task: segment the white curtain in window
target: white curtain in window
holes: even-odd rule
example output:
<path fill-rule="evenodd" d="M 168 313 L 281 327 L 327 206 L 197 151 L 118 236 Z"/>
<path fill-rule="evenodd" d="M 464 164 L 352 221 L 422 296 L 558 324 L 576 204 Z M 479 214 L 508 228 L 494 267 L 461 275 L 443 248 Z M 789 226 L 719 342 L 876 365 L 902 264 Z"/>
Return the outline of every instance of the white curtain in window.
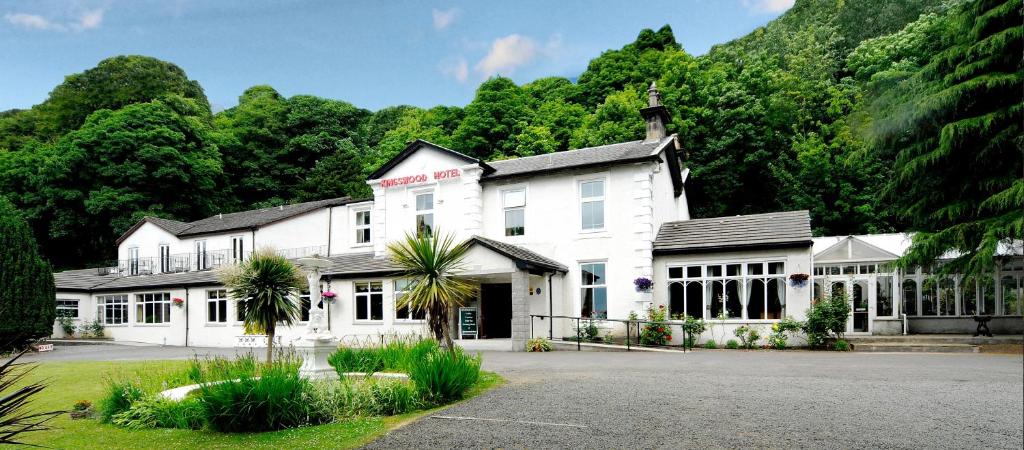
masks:
<path fill-rule="evenodd" d="M 707 281 L 704 285 L 705 291 L 705 300 L 704 304 L 707 312 L 706 315 L 713 318 L 711 315 L 712 306 L 712 302 L 719 301 L 713 297 L 713 287 L 715 282 L 711 281 Z"/>
<path fill-rule="evenodd" d="M 785 306 L 786 303 L 785 298 L 785 292 L 786 284 L 784 279 L 776 279 L 777 287 L 777 292 L 779 300 L 781 306 Z"/>
<path fill-rule="evenodd" d="M 751 296 L 752 286 L 755 280 L 750 279 L 746 279 L 744 285 L 744 299 L 743 303 L 744 313 L 749 319 L 749 308 Z"/>

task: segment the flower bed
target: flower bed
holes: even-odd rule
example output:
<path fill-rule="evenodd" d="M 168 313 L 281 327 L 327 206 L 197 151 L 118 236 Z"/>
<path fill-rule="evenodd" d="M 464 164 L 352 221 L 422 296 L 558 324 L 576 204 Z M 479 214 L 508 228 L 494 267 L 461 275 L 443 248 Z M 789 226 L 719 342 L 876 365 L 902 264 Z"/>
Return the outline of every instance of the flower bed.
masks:
<path fill-rule="evenodd" d="M 271 365 L 264 364 L 251 355 L 232 360 L 221 358 L 193 360 L 187 370 L 163 375 L 162 388 L 195 384 L 199 386 L 179 400 L 166 398 L 149 383 L 125 378 L 110 381 L 99 408 L 99 420 L 128 428 L 164 428 L 209 429 L 224 432 L 257 432 L 336 422 L 362 416 L 392 416 L 448 403 L 461 398 L 480 379 L 480 357 L 465 354 L 459 349 L 450 352 L 439 349 L 435 341 L 417 341 L 370 349 L 340 348 L 331 358 L 339 376 L 336 380 L 310 380 L 299 376 L 300 359 L 290 354 L 279 355 Z M 408 376 L 365 376 L 377 371 L 402 373 Z M 352 376 L 353 371 L 364 376 Z"/>

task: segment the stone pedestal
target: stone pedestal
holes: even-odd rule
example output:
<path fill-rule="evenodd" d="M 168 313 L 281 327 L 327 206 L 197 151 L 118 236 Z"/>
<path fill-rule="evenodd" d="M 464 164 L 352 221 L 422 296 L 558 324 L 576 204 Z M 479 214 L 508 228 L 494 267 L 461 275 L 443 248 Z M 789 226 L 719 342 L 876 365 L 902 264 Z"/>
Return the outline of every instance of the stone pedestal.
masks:
<path fill-rule="evenodd" d="M 328 364 L 327 360 L 328 356 L 338 348 L 337 344 L 333 338 L 314 339 L 304 338 L 298 341 L 295 345 L 295 349 L 304 360 L 300 369 L 300 375 L 307 378 L 320 378 L 336 376 L 334 368 Z"/>

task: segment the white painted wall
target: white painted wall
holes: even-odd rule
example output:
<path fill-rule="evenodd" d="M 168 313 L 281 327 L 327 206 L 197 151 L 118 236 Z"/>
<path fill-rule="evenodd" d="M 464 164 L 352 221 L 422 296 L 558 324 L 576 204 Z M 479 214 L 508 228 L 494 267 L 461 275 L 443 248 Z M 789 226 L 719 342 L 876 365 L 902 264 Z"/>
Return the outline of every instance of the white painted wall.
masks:
<path fill-rule="evenodd" d="M 171 254 L 186 253 L 191 251 L 188 247 L 175 236 L 163 229 L 151 223 L 147 222 L 137 229 L 118 245 L 117 258 L 120 260 L 125 260 L 129 258 L 129 248 L 139 247 L 139 258 L 156 258 L 159 254 L 159 244 L 166 244 L 170 245 Z"/>

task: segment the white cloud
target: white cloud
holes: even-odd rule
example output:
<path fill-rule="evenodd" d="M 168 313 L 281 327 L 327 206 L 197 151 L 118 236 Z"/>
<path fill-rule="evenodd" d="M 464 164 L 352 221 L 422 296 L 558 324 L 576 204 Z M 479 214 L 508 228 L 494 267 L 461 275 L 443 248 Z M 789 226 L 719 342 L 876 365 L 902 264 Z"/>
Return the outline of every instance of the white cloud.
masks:
<path fill-rule="evenodd" d="M 85 11 L 79 17 L 77 23 L 72 25 L 72 28 L 79 30 L 85 30 L 97 28 L 102 22 L 104 14 L 104 10 L 100 9 L 95 9 L 97 10 Z"/>
<path fill-rule="evenodd" d="M 461 83 L 467 81 L 469 73 L 468 64 L 464 57 L 459 57 L 457 58 L 448 60 L 441 62 L 441 72 L 445 75 L 453 78 Z"/>
<path fill-rule="evenodd" d="M 4 19 L 11 24 L 25 28 L 40 30 L 53 30 L 64 29 L 61 25 L 53 22 L 39 15 L 23 13 L 8 13 L 4 15 Z"/>
<path fill-rule="evenodd" d="M 486 56 L 473 67 L 486 78 L 496 74 L 510 75 L 518 68 L 533 61 L 538 53 L 538 46 L 531 38 L 517 34 L 512 34 L 495 40 Z"/>
<path fill-rule="evenodd" d="M 98 28 L 102 23 L 105 11 L 102 9 L 86 10 L 74 16 L 74 20 L 63 23 L 49 19 L 41 15 L 24 13 L 6 13 L 3 18 L 13 25 L 28 29 L 48 31 L 58 31 L 62 32 L 70 30 L 77 31 L 83 31 Z"/>
<path fill-rule="evenodd" d="M 448 27 L 454 22 L 459 11 L 455 8 L 444 11 L 434 9 L 432 10 L 433 20 L 433 25 L 436 30 L 442 30 Z"/>
<path fill-rule="evenodd" d="M 780 13 L 785 11 L 792 7 L 794 3 L 794 0 L 742 0 L 742 5 L 753 13 Z"/>

